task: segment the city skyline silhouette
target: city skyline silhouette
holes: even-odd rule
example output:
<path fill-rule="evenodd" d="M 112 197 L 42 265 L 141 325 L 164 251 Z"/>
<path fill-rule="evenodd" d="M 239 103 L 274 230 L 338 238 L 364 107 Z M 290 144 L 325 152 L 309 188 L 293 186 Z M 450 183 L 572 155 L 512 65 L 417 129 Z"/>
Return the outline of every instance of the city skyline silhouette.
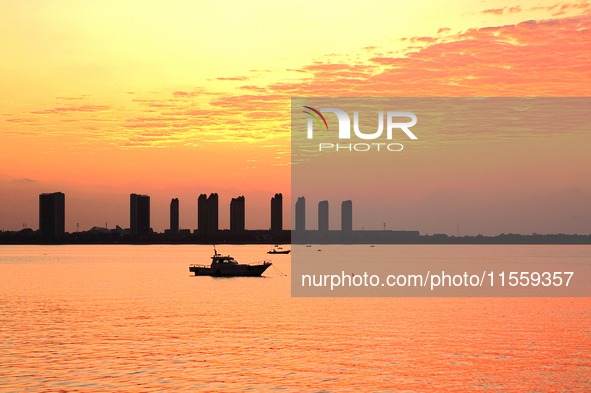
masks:
<path fill-rule="evenodd" d="M 169 209 L 170 227 L 161 232 L 154 231 L 150 224 L 151 208 L 149 195 L 133 193 L 129 195 L 129 226 L 116 225 L 112 228 L 95 226 L 87 230 L 80 230 L 78 223 L 75 232 L 65 232 L 65 224 L 67 220 L 66 195 L 61 192 L 39 194 L 39 229 L 24 228 L 19 231 L 0 231 L 0 243 L 28 244 L 61 243 L 85 244 L 102 243 L 195 243 L 202 244 L 229 243 L 249 244 L 254 243 L 331 244 L 518 244 L 591 244 L 591 234 L 525 234 L 505 233 L 492 236 L 460 236 L 459 229 L 456 235 L 422 233 L 418 230 L 400 230 L 387 228 L 384 221 L 382 230 L 355 228 L 353 201 L 345 200 L 340 203 L 340 227 L 336 229 L 330 225 L 329 200 L 322 200 L 317 203 L 317 227 L 306 225 L 306 198 L 300 195 L 294 203 L 294 229 L 282 227 L 283 201 L 282 193 L 275 193 L 269 201 L 270 221 L 268 229 L 246 229 L 245 205 L 247 200 L 244 195 L 231 199 L 228 207 L 230 211 L 230 228 L 220 228 L 218 219 L 219 213 L 218 193 L 200 194 L 198 198 L 196 229 L 181 228 L 179 224 L 180 202 L 178 198 L 171 198 Z"/>

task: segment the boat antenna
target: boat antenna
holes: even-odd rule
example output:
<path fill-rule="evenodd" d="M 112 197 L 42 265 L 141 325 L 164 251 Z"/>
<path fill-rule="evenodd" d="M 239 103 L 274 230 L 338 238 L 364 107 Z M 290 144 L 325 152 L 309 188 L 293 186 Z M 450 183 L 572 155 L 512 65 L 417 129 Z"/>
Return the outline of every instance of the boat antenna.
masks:
<path fill-rule="evenodd" d="M 214 251 L 214 256 L 217 256 L 218 255 L 217 252 L 215 244 L 213 245 Z"/>

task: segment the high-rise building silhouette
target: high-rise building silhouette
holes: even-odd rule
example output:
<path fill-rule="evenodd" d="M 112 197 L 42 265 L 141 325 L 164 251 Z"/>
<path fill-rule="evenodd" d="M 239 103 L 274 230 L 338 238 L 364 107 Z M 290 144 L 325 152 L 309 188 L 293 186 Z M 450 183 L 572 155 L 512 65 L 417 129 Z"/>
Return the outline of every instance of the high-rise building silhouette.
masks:
<path fill-rule="evenodd" d="M 179 202 L 178 198 L 174 198 L 171 200 L 170 207 L 170 233 L 175 234 L 179 233 Z"/>
<path fill-rule="evenodd" d="M 217 232 L 219 227 L 218 222 L 219 215 L 218 214 L 218 193 L 212 193 L 208 198 L 207 202 L 208 210 L 208 232 L 213 233 Z"/>
<path fill-rule="evenodd" d="M 199 232 L 203 233 L 207 232 L 208 213 L 207 196 L 206 194 L 201 194 L 198 198 L 198 224 L 197 228 Z"/>
<path fill-rule="evenodd" d="M 298 231 L 305 231 L 306 227 L 305 218 L 306 220 L 305 205 L 305 198 L 303 197 L 299 197 L 296 202 L 295 207 L 295 230 Z"/>
<path fill-rule="evenodd" d="M 276 193 L 271 199 L 271 231 L 276 232 L 280 232 L 282 229 L 282 193 Z"/>
<path fill-rule="evenodd" d="M 130 230 L 131 234 L 146 235 L 150 233 L 150 197 L 146 195 L 130 194 Z"/>
<path fill-rule="evenodd" d="M 329 204 L 327 200 L 323 200 L 325 201 L 320 201 L 318 205 L 318 230 L 324 232 L 328 231 L 329 229 Z"/>
<path fill-rule="evenodd" d="M 230 208 L 230 230 L 233 232 L 240 232 L 245 230 L 245 200 L 244 196 L 239 196 L 239 197 L 231 199 Z"/>
<path fill-rule="evenodd" d="M 341 230 L 344 231 L 351 232 L 352 230 L 352 202 L 351 200 L 347 200 L 342 202 L 341 207 Z"/>
<path fill-rule="evenodd" d="M 58 192 L 53 193 L 45 193 L 39 195 L 39 227 L 40 235 L 47 238 L 58 237 L 65 233 L 65 197 L 64 193 Z"/>
<path fill-rule="evenodd" d="M 218 193 L 211 193 L 208 198 L 205 194 L 201 194 L 198 199 L 198 228 L 199 232 L 204 233 L 214 233 L 218 231 Z"/>

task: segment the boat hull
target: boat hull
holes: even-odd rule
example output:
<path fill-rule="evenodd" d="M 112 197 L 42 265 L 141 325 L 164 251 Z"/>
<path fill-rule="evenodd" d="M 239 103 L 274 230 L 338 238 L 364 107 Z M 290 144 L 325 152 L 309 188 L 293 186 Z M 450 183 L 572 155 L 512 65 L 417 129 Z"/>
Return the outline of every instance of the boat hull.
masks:
<path fill-rule="evenodd" d="M 269 264 L 253 265 L 245 265 L 223 266 L 212 267 L 204 266 L 190 266 L 188 270 L 196 275 L 194 276 L 232 277 L 255 277 L 263 275 L 261 274 L 272 264 L 268 263 Z"/>

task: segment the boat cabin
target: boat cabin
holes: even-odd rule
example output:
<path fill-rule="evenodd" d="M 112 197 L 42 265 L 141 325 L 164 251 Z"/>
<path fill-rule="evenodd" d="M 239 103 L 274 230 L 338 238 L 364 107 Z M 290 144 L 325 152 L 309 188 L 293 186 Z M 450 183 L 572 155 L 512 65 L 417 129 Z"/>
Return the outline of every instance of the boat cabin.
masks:
<path fill-rule="evenodd" d="M 228 255 L 226 256 L 225 256 L 217 254 L 213 256 L 212 257 L 212 264 L 211 265 L 223 264 L 238 265 L 238 262 L 232 257 Z"/>

